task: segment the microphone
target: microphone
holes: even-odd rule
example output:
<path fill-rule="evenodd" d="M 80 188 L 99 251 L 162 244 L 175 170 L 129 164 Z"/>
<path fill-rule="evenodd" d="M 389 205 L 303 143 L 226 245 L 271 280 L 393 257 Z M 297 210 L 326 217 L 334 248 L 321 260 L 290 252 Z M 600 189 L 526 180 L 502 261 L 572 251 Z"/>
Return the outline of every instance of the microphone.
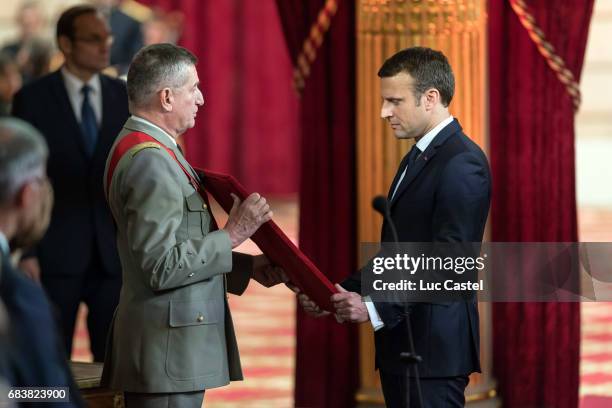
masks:
<path fill-rule="evenodd" d="M 420 408 L 424 407 L 420 381 L 419 371 L 417 365 L 423 361 L 422 357 L 416 354 L 410 322 L 410 312 L 408 309 L 405 316 L 406 325 L 408 336 L 409 345 L 410 352 L 401 352 L 399 357 L 401 361 L 408 365 L 408 370 L 413 367 L 415 376 L 415 381 L 417 389 L 417 396 Z M 385 196 L 380 195 L 373 198 L 372 203 L 373 209 L 382 215 L 390 227 L 397 252 L 399 253 L 399 240 L 396 228 L 391 216 L 389 203 Z M 408 383 L 406 399 L 409 407 L 410 405 L 410 396 L 409 383 Z"/>
<path fill-rule="evenodd" d="M 373 198 L 372 203 L 372 207 L 378 212 L 384 216 L 382 217 L 386 216 L 388 209 L 388 202 L 387 200 L 384 196 L 380 195 Z"/>
<path fill-rule="evenodd" d="M 392 219 L 391 220 L 390 208 L 388 200 L 384 196 L 380 195 L 375 197 L 372 201 L 372 205 L 373 209 L 382 215 L 385 221 L 389 224 L 391 231 L 393 239 L 396 244 L 399 243 L 399 239 L 395 225 Z"/>

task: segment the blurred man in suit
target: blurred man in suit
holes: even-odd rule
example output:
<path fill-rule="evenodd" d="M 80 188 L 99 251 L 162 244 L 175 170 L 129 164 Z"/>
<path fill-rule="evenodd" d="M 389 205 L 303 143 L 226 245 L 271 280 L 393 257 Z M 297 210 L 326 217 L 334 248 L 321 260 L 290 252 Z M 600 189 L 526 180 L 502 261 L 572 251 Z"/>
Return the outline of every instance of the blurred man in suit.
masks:
<path fill-rule="evenodd" d="M 22 267 L 33 279 L 40 279 L 54 304 L 59 308 L 67 353 L 70 354 L 76 317 L 80 301 L 88 305 L 87 323 L 90 336 L 92 352 L 96 361 L 103 361 L 105 341 L 121 286 L 121 272 L 116 246 L 116 232 L 104 194 L 102 179 L 106 157 L 115 138 L 128 116 L 127 95 L 124 83 L 99 73 L 108 65 L 112 38 L 105 20 L 92 5 L 71 7 L 61 15 L 57 24 L 57 43 L 65 58 L 65 65 L 58 70 L 24 87 L 13 99 L 13 113 L 37 127 L 46 138 L 50 151 L 48 173 L 56 194 L 56 202 L 47 234 L 29 257 L 22 262 Z"/>
<path fill-rule="evenodd" d="M 8 338 L 2 345 L 2 351 L 6 352 L 4 364 L 0 366 L 0 378 L 4 376 L 12 387 L 69 387 L 70 402 L 47 404 L 52 407 L 75 407 L 83 405 L 71 375 L 49 303 L 42 288 L 15 268 L 10 261 L 10 251 L 30 246 L 40 239 L 48 226 L 53 199 L 52 190 L 45 170 L 48 151 L 43 138 L 31 125 L 14 118 L 2 118 L 0 124 L 0 299 L 5 305 L 9 317 Z"/>
<path fill-rule="evenodd" d="M 127 70 L 132 59 L 136 53 L 143 45 L 143 35 L 142 24 L 150 18 L 153 13 L 150 8 L 132 0 L 127 1 L 113 0 L 95 0 L 94 2 L 105 16 L 108 20 L 113 36 L 115 40 L 112 45 L 111 50 L 110 62 L 112 66 L 116 68 L 119 76 L 123 76 L 127 74 Z"/>
<path fill-rule="evenodd" d="M 458 121 L 450 115 L 448 108 L 454 93 L 454 75 L 446 57 L 440 52 L 420 47 L 412 47 L 401 51 L 389 58 L 379 70 L 382 100 L 381 117 L 388 121 L 397 139 L 412 139 L 416 143 L 402 161 L 388 194 L 388 202 L 391 220 L 397 228 L 398 242 L 429 243 L 480 243 L 482 239 L 490 203 L 491 179 L 487 160 L 482 150 L 463 133 Z M 410 349 L 408 324 L 414 337 L 415 352 L 424 359 L 418 365 L 424 408 L 464 407 L 464 393 L 470 373 L 480 371 L 479 348 L 479 320 L 476 299 L 453 302 L 408 303 L 372 302 L 361 296 L 362 273 L 358 272 L 336 286 L 341 293 L 332 296 L 338 320 L 350 322 L 371 322 L 375 330 L 376 360 L 387 407 L 420 407 L 415 377 L 399 356 Z M 316 315 L 324 315 L 303 293 L 299 298 L 306 310 Z M 381 234 L 381 242 L 394 242 L 390 224 L 384 222 Z"/>
<path fill-rule="evenodd" d="M 253 257 L 231 252 L 273 216 L 264 198 L 255 192 L 242 202 L 236 197 L 226 225 L 218 230 L 208 207 L 206 195 L 198 175 L 185 159 L 175 140 L 194 124 L 197 112 L 204 102 L 195 65 L 196 57 L 184 48 L 168 44 L 158 44 L 143 48 L 135 57 L 129 69 L 127 83 L 131 116 L 124 126 L 108 157 L 105 178 L 110 207 L 118 227 L 118 245 L 123 271 L 124 283 L 110 338 L 102 381 L 111 388 L 125 391 L 126 407 L 201 407 L 204 390 L 225 385 L 230 381 L 242 379 L 238 350 L 226 293 L 242 294 L 252 277 L 267 287 L 286 280 L 284 272 L 270 266 L 264 256 Z"/>

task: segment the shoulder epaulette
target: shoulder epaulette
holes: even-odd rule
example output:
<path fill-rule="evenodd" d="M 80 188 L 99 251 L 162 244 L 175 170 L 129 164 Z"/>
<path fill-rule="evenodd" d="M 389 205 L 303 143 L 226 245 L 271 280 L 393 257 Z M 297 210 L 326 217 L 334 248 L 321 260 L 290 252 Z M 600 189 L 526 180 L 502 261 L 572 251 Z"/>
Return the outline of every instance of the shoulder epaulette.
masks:
<path fill-rule="evenodd" d="M 137 154 L 143 150 L 150 148 L 153 148 L 159 150 L 160 148 L 159 144 L 155 142 L 146 142 L 135 145 L 128 152 L 132 158 Z"/>

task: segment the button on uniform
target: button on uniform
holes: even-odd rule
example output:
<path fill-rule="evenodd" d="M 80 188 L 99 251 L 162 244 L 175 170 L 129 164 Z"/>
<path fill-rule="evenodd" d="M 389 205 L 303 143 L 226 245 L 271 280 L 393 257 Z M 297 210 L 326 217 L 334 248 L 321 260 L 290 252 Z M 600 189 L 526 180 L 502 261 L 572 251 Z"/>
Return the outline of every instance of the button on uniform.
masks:
<path fill-rule="evenodd" d="M 196 320 L 198 321 L 196 322 L 200 322 L 200 323 L 204 321 L 204 316 L 201 314 L 199 314 Z"/>

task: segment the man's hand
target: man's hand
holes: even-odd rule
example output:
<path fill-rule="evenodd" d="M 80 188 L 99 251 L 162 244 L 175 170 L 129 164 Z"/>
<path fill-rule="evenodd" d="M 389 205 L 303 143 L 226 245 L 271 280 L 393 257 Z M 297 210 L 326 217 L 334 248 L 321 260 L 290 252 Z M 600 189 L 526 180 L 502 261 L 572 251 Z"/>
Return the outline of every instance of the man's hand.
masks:
<path fill-rule="evenodd" d="M 23 259 L 19 263 L 18 268 L 27 276 L 34 281 L 40 283 L 40 266 L 37 257 L 28 257 Z"/>
<path fill-rule="evenodd" d="M 297 294 L 298 302 L 305 312 L 309 315 L 313 317 L 321 317 L 329 315 L 330 313 L 322 309 L 304 293 L 301 293 L 300 289 L 296 286 L 289 282 L 286 282 L 285 285 L 295 293 Z"/>
<path fill-rule="evenodd" d="M 271 265 L 267 257 L 263 254 L 254 257 L 253 264 L 253 271 L 252 278 L 265 287 L 270 287 L 282 283 L 286 283 L 290 280 L 283 269 L 279 267 Z"/>
<path fill-rule="evenodd" d="M 261 197 L 258 193 L 253 193 L 242 202 L 236 195 L 232 194 L 234 202 L 233 206 L 229 214 L 229 217 L 224 229 L 229 235 L 232 244 L 232 248 L 235 248 L 254 234 L 261 225 L 271 219 L 273 214 L 265 198 Z"/>
<path fill-rule="evenodd" d="M 368 321 L 369 317 L 366 307 L 362 300 L 362 297 L 358 293 L 346 291 L 343 287 L 336 283 L 336 288 L 341 292 L 332 295 L 331 300 L 336 310 L 336 314 L 338 319 L 346 322 L 361 323 Z"/>

